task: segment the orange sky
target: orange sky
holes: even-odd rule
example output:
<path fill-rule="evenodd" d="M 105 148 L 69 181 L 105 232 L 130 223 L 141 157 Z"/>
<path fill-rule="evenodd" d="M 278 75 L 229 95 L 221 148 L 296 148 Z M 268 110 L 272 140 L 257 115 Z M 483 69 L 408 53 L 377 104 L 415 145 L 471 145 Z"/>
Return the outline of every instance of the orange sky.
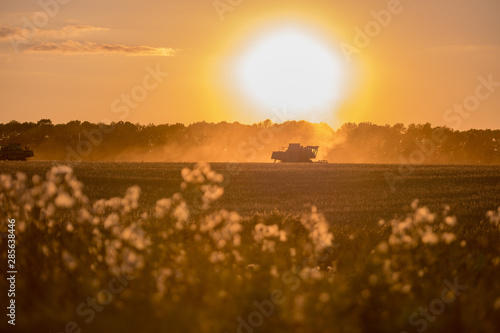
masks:
<path fill-rule="evenodd" d="M 306 1 L 222 0 L 145 1 L 117 0 L 41 0 L 48 5 L 42 8 L 37 0 L 0 2 L 0 95 L 1 107 L 0 122 L 16 121 L 35 121 L 47 117 L 58 123 L 77 119 L 95 122 L 120 120 L 143 123 L 176 123 L 235 121 L 251 123 L 269 118 L 275 120 L 302 119 L 327 122 L 335 128 L 346 122 L 370 121 L 378 124 L 411 123 L 430 123 L 459 129 L 478 128 L 500 128 L 500 82 L 500 40 L 500 2 L 493 0 L 431 0 L 345 1 L 323 0 Z M 299 114 L 289 113 L 277 117 L 271 105 L 264 106 L 253 103 L 235 80 L 234 69 L 252 44 L 289 24 L 320 40 L 342 66 L 341 86 L 331 88 L 335 101 L 320 110 L 316 106 Z M 367 46 L 359 43 L 358 29 L 372 33 Z M 345 49 L 358 48 L 350 57 L 345 57 Z M 126 102 L 122 97 L 133 93 L 137 99 Z M 156 74 L 157 81 L 149 73 L 158 70 L 169 75 Z M 379 14 L 383 24 L 376 22 L 374 12 Z M 38 27 L 36 31 L 28 31 L 29 24 Z M 388 21 L 381 13 L 391 13 Z"/>

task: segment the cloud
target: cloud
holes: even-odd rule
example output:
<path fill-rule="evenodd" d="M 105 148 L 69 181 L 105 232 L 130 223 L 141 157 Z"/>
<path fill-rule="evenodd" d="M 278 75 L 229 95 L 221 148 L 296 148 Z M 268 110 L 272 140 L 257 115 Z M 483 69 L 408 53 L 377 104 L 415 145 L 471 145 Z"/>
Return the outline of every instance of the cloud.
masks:
<path fill-rule="evenodd" d="M 0 40 L 6 40 L 11 36 L 18 35 L 22 34 L 22 29 L 14 27 L 0 26 Z"/>
<path fill-rule="evenodd" d="M 104 44 L 89 42 L 90 41 L 82 42 L 70 40 L 60 43 L 44 43 L 32 46 L 26 49 L 24 52 L 31 53 L 49 53 L 72 54 L 116 54 L 136 56 L 173 56 L 177 51 L 176 49 L 168 48 L 159 48 L 147 46 L 131 46 L 116 44 Z"/>
<path fill-rule="evenodd" d="M 24 49 L 24 53 L 49 53 L 72 54 L 111 54 L 124 55 L 147 56 L 174 56 L 177 50 L 170 48 L 160 48 L 148 46 L 132 46 L 117 44 L 108 44 L 96 43 L 89 41 L 75 41 L 74 38 L 90 32 L 97 32 L 109 30 L 110 29 L 89 25 L 76 24 L 74 25 L 67 25 L 59 29 L 46 30 L 38 29 L 34 30 L 24 29 L 16 27 L 0 26 L 0 41 L 5 41 L 10 40 L 15 44 L 16 50 L 19 44 L 27 45 L 30 40 L 32 45 Z"/>
<path fill-rule="evenodd" d="M 88 25 L 67 25 L 62 28 L 62 30 L 67 31 L 90 31 L 88 30 L 95 31 L 108 30 L 108 28 L 105 28 Z"/>
<path fill-rule="evenodd" d="M 24 29 L 16 27 L 0 26 L 0 40 L 7 40 L 11 37 L 17 39 L 37 38 L 54 39 L 62 39 L 73 38 L 81 35 L 86 32 L 92 32 L 109 30 L 105 28 L 88 25 L 67 25 L 59 29 L 54 30 L 46 29 L 47 30 L 38 29 L 32 30 L 28 29 Z"/>
<path fill-rule="evenodd" d="M 54 38 L 59 39 L 64 39 L 78 36 L 85 32 L 105 31 L 110 29 L 105 28 L 87 25 L 68 25 L 58 30 L 43 30 L 39 32 L 42 37 Z"/>

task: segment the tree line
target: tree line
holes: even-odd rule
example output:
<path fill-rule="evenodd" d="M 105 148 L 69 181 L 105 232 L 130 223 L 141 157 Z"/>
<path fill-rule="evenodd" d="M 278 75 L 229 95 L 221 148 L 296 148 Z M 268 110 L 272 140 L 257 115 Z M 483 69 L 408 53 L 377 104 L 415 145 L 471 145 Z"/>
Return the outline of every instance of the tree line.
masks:
<path fill-rule="evenodd" d="M 474 130 L 459 131 L 446 127 L 433 127 L 429 124 L 412 124 L 378 125 L 366 122 L 360 123 L 347 123 L 335 130 L 325 123 L 317 124 L 304 121 L 288 121 L 278 124 L 268 120 L 250 125 L 234 122 L 179 124 L 143 125 L 120 121 L 109 124 L 72 121 L 65 124 L 53 124 L 50 119 L 42 119 L 37 122 L 12 122 L 0 124 L 0 144 L 4 145 L 14 141 L 35 150 L 35 160 L 93 161 L 197 161 L 202 160 L 214 162 L 270 162 L 271 152 L 292 142 L 321 146 L 318 158 L 338 163 L 401 163 L 424 164 L 500 164 L 500 130 Z"/>

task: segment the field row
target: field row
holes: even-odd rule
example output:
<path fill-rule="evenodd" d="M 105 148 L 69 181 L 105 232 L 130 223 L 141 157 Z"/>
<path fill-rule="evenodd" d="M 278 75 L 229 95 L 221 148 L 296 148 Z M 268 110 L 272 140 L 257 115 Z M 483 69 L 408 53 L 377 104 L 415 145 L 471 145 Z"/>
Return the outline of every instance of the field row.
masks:
<path fill-rule="evenodd" d="M 357 223 L 376 222 L 380 219 L 390 219 L 395 215 L 404 216 L 410 203 L 415 199 L 434 210 L 441 210 L 445 204 L 451 205 L 452 213 L 464 220 L 478 221 L 484 217 L 484 212 L 496 208 L 500 202 L 500 166 L 418 166 L 407 177 L 394 178 L 401 174 L 398 165 L 313 164 L 236 164 L 214 163 L 211 167 L 225 176 L 225 194 L 214 207 L 238 211 L 243 216 L 250 216 L 257 212 L 276 211 L 297 215 L 309 210 L 310 205 L 316 205 L 331 223 Z M 191 167 L 193 163 L 106 163 L 88 162 L 74 166 L 75 175 L 84 185 L 84 192 L 92 200 L 123 195 L 128 187 L 138 184 L 142 190 L 140 204 L 152 208 L 158 199 L 169 196 L 178 191 L 182 178 L 180 172 L 183 167 Z M 34 174 L 44 175 L 54 163 L 46 162 L 2 162 L 0 166 L 1 173 L 25 172 L 30 176 Z"/>

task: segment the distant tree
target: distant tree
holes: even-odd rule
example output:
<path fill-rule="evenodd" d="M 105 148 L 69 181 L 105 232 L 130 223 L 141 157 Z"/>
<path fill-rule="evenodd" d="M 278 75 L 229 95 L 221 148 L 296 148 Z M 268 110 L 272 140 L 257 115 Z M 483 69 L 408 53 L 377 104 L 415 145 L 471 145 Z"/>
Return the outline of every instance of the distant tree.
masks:
<path fill-rule="evenodd" d="M 331 162 L 363 162 L 400 163 L 400 156 L 408 159 L 411 153 L 427 140 L 433 140 L 434 129 L 430 123 L 405 125 L 400 123 L 382 126 L 366 122 L 357 124 L 353 123 L 344 123 L 336 132 L 328 124 L 313 124 L 306 121 L 287 121 L 277 125 L 268 119 L 252 125 L 222 122 L 218 123 L 197 122 L 189 125 L 180 124 L 144 125 L 127 122 L 112 122 L 109 126 L 105 124 L 74 120 L 67 123 L 54 125 L 50 119 L 42 119 L 35 123 L 11 121 L 0 125 L 0 143 L 19 142 L 36 150 L 36 156 L 65 159 L 67 146 L 75 148 L 84 141 L 89 141 L 89 135 L 93 135 L 92 153 L 82 158 L 90 160 L 113 159 L 117 156 L 142 156 L 175 161 L 187 158 L 224 161 L 237 160 L 267 160 L 271 151 L 292 142 L 320 145 L 320 150 Z M 425 163 L 461 163 L 500 164 L 500 130 L 478 130 L 458 131 L 443 127 L 439 129 L 445 139 L 440 143 L 434 141 L 432 153 L 426 155 Z M 263 133 L 262 129 L 273 129 L 270 142 Z M 103 126 L 112 130 L 102 131 Z"/>
<path fill-rule="evenodd" d="M 52 121 L 49 119 L 42 119 L 38 121 L 37 124 L 39 126 L 48 125 L 52 125 Z"/>

